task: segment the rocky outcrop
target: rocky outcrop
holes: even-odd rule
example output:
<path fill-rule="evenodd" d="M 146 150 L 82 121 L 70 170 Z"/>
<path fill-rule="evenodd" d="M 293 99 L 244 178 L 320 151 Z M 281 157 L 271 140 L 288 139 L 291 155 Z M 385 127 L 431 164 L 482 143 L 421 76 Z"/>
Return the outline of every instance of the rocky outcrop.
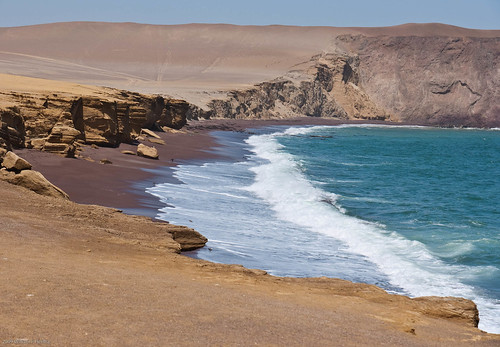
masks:
<path fill-rule="evenodd" d="M 161 127 L 166 126 L 170 128 L 178 130 L 182 128 L 187 123 L 186 119 L 189 115 L 192 110 L 192 105 L 182 100 L 171 99 L 167 99 L 160 118 L 157 122 L 157 125 Z"/>
<path fill-rule="evenodd" d="M 316 117 L 330 117 L 344 119 L 359 119 L 392 120 L 391 115 L 372 101 L 359 83 L 358 69 L 359 61 L 346 55 L 327 54 L 315 56 L 295 70 L 290 72 L 284 76 L 269 82 L 260 83 L 251 89 L 231 92 L 228 99 L 222 100 L 214 100 L 208 104 L 209 110 L 197 115 L 205 118 L 234 118 L 279 119 L 305 116 Z"/>
<path fill-rule="evenodd" d="M 203 247 L 206 243 L 208 241 L 207 238 L 195 230 L 184 226 L 169 225 L 168 232 L 172 234 L 173 239 L 180 244 L 182 251 L 186 251 L 193 250 Z"/>
<path fill-rule="evenodd" d="M 258 84 L 248 89 L 229 92 L 226 98 L 212 100 L 204 110 L 196 110 L 188 114 L 189 118 L 233 118 L 276 119 L 302 116 L 401 121 L 417 124 L 451 127 L 500 127 L 500 108 L 498 91 L 500 87 L 500 38 L 425 36 L 384 36 L 342 35 L 335 38 L 332 51 L 313 56 L 309 61 L 296 65 L 292 71 L 274 80 Z"/>
<path fill-rule="evenodd" d="M 31 170 L 31 164 L 14 153 L 9 151 L 4 154 L 0 147 L 0 180 L 6 181 L 12 184 L 18 185 L 31 190 L 42 195 L 60 198 L 69 199 L 68 195 L 63 191 L 51 183 L 38 171 Z"/>
<path fill-rule="evenodd" d="M 412 300 L 419 303 L 419 310 L 423 313 L 430 316 L 463 322 L 472 327 L 477 327 L 479 323 L 479 312 L 476 305 L 473 301 L 464 298 L 448 297 L 439 297 L 434 296 L 430 297 L 421 297 L 413 298 Z"/>
<path fill-rule="evenodd" d="M 1 165 L 9 171 L 21 172 L 23 170 L 30 170 L 33 166 L 28 162 L 14 153 L 10 151 L 9 151 L 3 156 Z"/>
<path fill-rule="evenodd" d="M 82 134 L 80 131 L 70 126 L 63 126 L 57 125 L 53 127 L 51 132 L 47 139 L 44 142 L 42 146 L 42 150 L 49 152 L 60 154 L 66 157 L 74 157 L 76 149 L 75 142 Z"/>
<path fill-rule="evenodd" d="M 0 108 L 0 146 L 7 149 L 29 147 L 59 154 L 70 157 L 76 155 L 79 144 L 91 144 L 114 147 L 123 142 L 130 143 L 140 134 L 142 128 L 161 130 L 161 127 L 170 127 L 174 129 L 178 129 L 186 124 L 187 113 L 190 112 L 190 105 L 184 101 L 168 99 L 160 96 L 151 96 L 116 90 L 107 88 L 107 93 L 101 97 L 92 95 L 80 97 L 69 95 L 26 93 L 11 92 L 2 96 L 2 102 L 17 105 L 13 107 Z"/>
<path fill-rule="evenodd" d="M 137 148 L 137 155 L 140 156 L 152 159 L 158 159 L 159 157 L 158 152 L 155 147 L 150 147 L 146 145 L 142 144 L 139 144 Z"/>

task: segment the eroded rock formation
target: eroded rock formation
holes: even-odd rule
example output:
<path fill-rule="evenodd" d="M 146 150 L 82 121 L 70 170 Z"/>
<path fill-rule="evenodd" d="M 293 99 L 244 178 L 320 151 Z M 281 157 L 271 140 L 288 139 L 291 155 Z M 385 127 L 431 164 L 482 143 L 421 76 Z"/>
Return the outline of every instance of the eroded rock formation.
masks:
<path fill-rule="evenodd" d="M 189 114 L 196 118 L 286 118 L 302 116 L 401 121 L 426 125 L 480 127 L 500 127 L 500 38 L 495 38 L 424 36 L 385 36 L 369 37 L 361 35 L 343 35 L 335 38 L 335 53 L 323 53 L 312 57 L 309 61 L 299 64 L 291 71 L 279 78 L 258 84 L 249 89 L 229 92 L 227 98 L 215 99 L 208 103 L 207 109 Z"/>
<path fill-rule="evenodd" d="M 304 63 L 285 75 L 272 81 L 261 83 L 250 89 L 231 92 L 228 99 L 213 100 L 208 104 L 209 110 L 200 112 L 197 116 L 204 118 L 245 118 L 268 119 L 299 117 L 303 116 L 320 117 L 330 117 L 344 119 L 397 120 L 383 108 L 378 106 L 366 93 L 358 79 L 359 59 L 345 55 L 331 54 L 323 54 L 312 57 L 310 61 Z"/>
<path fill-rule="evenodd" d="M 208 239 L 194 229 L 183 226 L 179 226 L 169 225 L 168 232 L 172 234 L 173 239 L 180 244 L 182 251 L 186 251 L 193 250 L 203 247 L 206 243 Z"/>
<path fill-rule="evenodd" d="M 118 146 L 121 142 L 129 143 L 140 134 L 142 128 L 159 129 L 164 126 L 178 129 L 185 125 L 187 114 L 190 110 L 190 105 L 184 101 L 167 99 L 159 96 L 150 96 L 111 89 L 107 89 L 108 94 L 101 97 L 34 93 L 22 93 L 10 92 L 2 97 L 2 102 L 9 102 L 16 105 L 0 109 L 0 146 L 8 149 L 28 147 L 55 153 L 70 157 L 74 156 L 79 144 L 94 144 L 100 146 Z"/>
<path fill-rule="evenodd" d="M 50 182 L 38 171 L 31 170 L 32 166 L 29 162 L 10 151 L 6 151 L 0 147 L 0 180 L 8 182 L 12 184 L 18 185 L 33 191 L 41 195 L 49 196 L 58 198 L 69 199 L 68 195 Z"/>

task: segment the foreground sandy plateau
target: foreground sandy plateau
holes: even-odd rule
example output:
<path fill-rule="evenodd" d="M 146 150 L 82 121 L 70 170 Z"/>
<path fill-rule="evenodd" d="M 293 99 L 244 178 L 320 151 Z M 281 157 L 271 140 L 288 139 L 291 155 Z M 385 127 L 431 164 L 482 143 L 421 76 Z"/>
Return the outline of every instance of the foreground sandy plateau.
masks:
<path fill-rule="evenodd" d="M 499 345 L 500 336 L 483 333 L 464 319 L 446 317 L 456 310 L 456 299 L 450 306 L 442 298 L 439 302 L 412 300 L 402 296 L 390 295 L 373 286 L 326 278 L 306 279 L 276 278 L 257 270 L 250 270 L 237 266 L 214 264 L 177 254 L 179 246 L 165 230 L 168 224 L 151 222 L 148 218 L 124 215 L 117 210 L 93 205 L 81 205 L 62 199 L 41 196 L 23 188 L 0 182 L 0 266 L 2 278 L 0 297 L 2 312 L 0 316 L 0 337 L 5 344 L 11 341 L 48 341 L 52 345 L 222 345 L 248 345 L 253 344 L 276 345 L 472 345 Z"/>

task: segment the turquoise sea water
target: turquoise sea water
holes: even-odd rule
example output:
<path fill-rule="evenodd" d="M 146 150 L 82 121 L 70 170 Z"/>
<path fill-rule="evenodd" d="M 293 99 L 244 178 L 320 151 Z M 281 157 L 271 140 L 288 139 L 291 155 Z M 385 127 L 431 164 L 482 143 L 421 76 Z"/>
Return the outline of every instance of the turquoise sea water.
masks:
<path fill-rule="evenodd" d="M 209 238 L 208 246 L 197 253 L 198 257 L 218 262 L 243 264 L 248 267 L 264 269 L 272 274 L 282 276 L 328 276 L 376 284 L 389 291 L 414 296 L 434 295 L 467 297 L 475 301 L 480 311 L 480 328 L 489 332 L 500 332 L 500 130 L 463 130 L 414 127 L 360 126 L 346 125 L 333 127 L 279 128 L 261 130 L 258 134 L 217 133 L 220 142 L 240 155 L 232 160 L 178 166 L 175 175 L 184 184 L 161 184 L 148 190 L 168 205 L 159 212 L 159 218 L 194 227 Z"/>

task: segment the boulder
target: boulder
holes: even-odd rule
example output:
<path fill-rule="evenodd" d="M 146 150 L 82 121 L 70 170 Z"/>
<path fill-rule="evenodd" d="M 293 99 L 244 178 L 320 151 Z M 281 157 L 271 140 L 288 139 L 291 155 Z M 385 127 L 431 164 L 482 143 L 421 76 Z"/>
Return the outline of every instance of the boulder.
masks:
<path fill-rule="evenodd" d="M 23 170 L 27 170 L 31 169 L 32 165 L 31 164 L 14 153 L 10 151 L 5 154 L 5 155 L 2 162 L 2 166 L 4 166 L 7 170 L 19 172 Z"/>
<path fill-rule="evenodd" d="M 208 239 L 195 230 L 184 226 L 169 225 L 168 229 L 167 231 L 172 234 L 173 239 L 181 245 L 181 251 L 186 251 L 193 250 L 204 247 Z"/>
<path fill-rule="evenodd" d="M 49 152 L 63 155 L 67 157 L 74 157 L 75 152 L 76 148 L 74 145 L 76 139 L 81 136 L 81 132 L 74 128 L 67 126 L 55 125 L 50 134 L 45 142 L 43 146 L 43 150 Z"/>
<path fill-rule="evenodd" d="M 142 156 L 148 158 L 154 159 L 158 159 L 159 157 L 158 152 L 155 147 L 150 147 L 143 144 L 139 144 L 137 148 L 137 155 Z"/>
<path fill-rule="evenodd" d="M 30 142 L 31 148 L 38 150 L 43 150 L 45 143 L 47 139 L 45 138 L 33 138 L 35 139 L 31 139 Z"/>
<path fill-rule="evenodd" d="M 82 134 L 81 133 L 80 131 L 74 128 L 67 126 L 54 126 L 49 137 L 47 141 L 51 142 L 68 143 L 73 143 L 76 139 L 78 137 Z"/>
<path fill-rule="evenodd" d="M 3 173 L 0 178 L 12 184 L 18 185 L 24 187 L 33 191 L 41 195 L 49 196 L 59 198 L 69 199 L 69 196 L 63 191 L 48 181 L 40 172 L 32 170 L 22 170 L 19 174 L 7 173 Z"/>
<path fill-rule="evenodd" d="M 163 145 L 165 145 L 165 141 L 161 139 L 153 138 L 148 138 L 148 141 L 152 143 Z"/>
<path fill-rule="evenodd" d="M 158 139 L 160 139 L 160 136 L 159 136 L 152 131 L 148 129 L 143 129 L 145 128 L 141 129 L 141 135 L 144 135 Z"/>
<path fill-rule="evenodd" d="M 123 154 L 132 155 L 136 155 L 136 153 L 132 151 L 128 150 L 122 150 L 121 153 Z"/>

